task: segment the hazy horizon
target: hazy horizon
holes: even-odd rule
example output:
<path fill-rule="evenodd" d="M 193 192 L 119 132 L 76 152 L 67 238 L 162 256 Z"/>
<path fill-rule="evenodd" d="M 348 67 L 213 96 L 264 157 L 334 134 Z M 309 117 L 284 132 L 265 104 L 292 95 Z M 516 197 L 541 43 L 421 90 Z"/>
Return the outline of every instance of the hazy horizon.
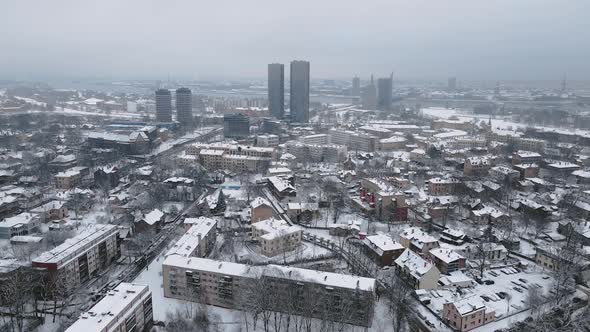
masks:
<path fill-rule="evenodd" d="M 566 73 L 569 80 L 586 80 L 590 75 L 590 49 L 584 42 L 590 39 L 590 23 L 586 18 L 590 3 L 580 0 L 564 2 L 538 0 L 479 2 L 464 0 L 449 2 L 423 1 L 378 1 L 361 2 L 326 0 L 318 3 L 307 0 L 292 3 L 261 0 L 253 4 L 240 1 L 218 1 L 214 3 L 137 1 L 118 1 L 82 2 L 61 0 L 48 2 L 26 1 L 4 3 L 0 25 L 4 33 L 0 38 L 3 48 L 0 57 L 1 79 L 36 79 L 96 77 L 116 79 L 224 79 L 265 79 L 267 63 L 278 62 L 288 64 L 291 60 L 302 59 L 311 61 L 311 78 L 345 78 L 357 75 L 366 80 L 372 72 L 377 77 L 394 72 L 397 79 L 442 80 L 450 76 L 466 81 L 523 80 L 559 80 Z"/>

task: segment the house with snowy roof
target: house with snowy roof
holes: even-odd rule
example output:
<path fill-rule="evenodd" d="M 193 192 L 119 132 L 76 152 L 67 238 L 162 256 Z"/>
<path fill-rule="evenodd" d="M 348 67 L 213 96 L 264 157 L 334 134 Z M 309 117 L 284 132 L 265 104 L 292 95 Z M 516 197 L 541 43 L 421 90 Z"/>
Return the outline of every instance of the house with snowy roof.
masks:
<path fill-rule="evenodd" d="M 265 220 L 273 217 L 273 209 L 270 203 L 265 199 L 261 197 L 257 197 L 250 203 L 251 219 L 251 223 L 255 223 L 261 220 Z"/>
<path fill-rule="evenodd" d="M 398 258 L 403 252 L 405 249 L 400 243 L 396 242 L 387 234 L 380 233 L 375 235 L 367 236 L 363 241 L 369 255 L 375 259 L 376 263 L 380 266 L 388 266 L 392 265 L 394 260 Z"/>
<path fill-rule="evenodd" d="M 431 250 L 429 254 L 437 268 L 439 269 L 441 273 L 447 274 L 466 268 L 466 260 L 463 256 L 451 249 L 445 248 L 436 248 Z"/>
<path fill-rule="evenodd" d="M 443 318 L 450 326 L 459 331 L 468 331 L 489 323 L 495 320 L 495 310 L 489 307 L 487 307 L 481 299 L 474 296 L 469 298 L 458 300 L 460 301 L 445 303 L 443 306 Z"/>
<path fill-rule="evenodd" d="M 155 209 L 147 214 L 140 215 L 142 216 L 138 218 L 137 217 L 134 223 L 134 232 L 138 233 L 143 232 L 151 232 L 155 234 L 159 232 L 164 222 L 164 218 L 165 216 L 163 212 L 158 209 Z"/>
<path fill-rule="evenodd" d="M 300 227 L 288 225 L 284 220 L 279 219 L 269 218 L 252 224 L 252 238 L 260 242 L 261 252 L 264 255 L 270 257 L 293 250 L 301 243 L 303 231 Z"/>
<path fill-rule="evenodd" d="M 421 254 L 427 254 L 433 249 L 439 247 L 439 243 L 437 239 L 427 233 L 418 227 L 410 227 L 403 230 L 400 234 L 400 244 L 406 248 L 414 251 Z"/>
<path fill-rule="evenodd" d="M 438 286 L 438 281 L 440 277 L 440 272 L 436 266 L 412 251 L 407 249 L 394 261 L 397 275 L 414 289 L 436 289 Z"/>

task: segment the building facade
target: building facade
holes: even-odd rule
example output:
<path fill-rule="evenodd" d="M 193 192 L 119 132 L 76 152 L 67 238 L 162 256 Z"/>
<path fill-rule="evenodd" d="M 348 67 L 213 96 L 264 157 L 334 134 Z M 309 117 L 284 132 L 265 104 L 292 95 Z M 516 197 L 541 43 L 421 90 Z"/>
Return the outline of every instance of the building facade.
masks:
<path fill-rule="evenodd" d="M 255 266 L 191 257 L 169 256 L 163 263 L 163 285 L 165 297 L 203 303 L 231 309 L 246 310 L 256 305 L 259 298 L 270 304 L 269 310 L 285 311 L 285 305 L 290 304 L 290 312 L 298 315 L 344 322 L 350 324 L 369 327 L 373 317 L 375 294 L 375 279 L 277 265 Z M 269 301 L 265 298 L 271 293 L 275 300 Z"/>
<path fill-rule="evenodd" d="M 156 122 L 172 122 L 172 97 L 170 91 L 166 89 L 160 89 L 155 92 L 156 108 Z"/>
<path fill-rule="evenodd" d="M 309 122 L 309 107 L 310 85 L 310 63 L 307 61 L 292 61 L 290 67 L 290 106 L 291 122 L 304 123 Z"/>
<path fill-rule="evenodd" d="M 284 64 L 277 63 L 273 63 L 268 65 L 268 95 L 269 109 L 271 116 L 281 120 L 284 116 Z"/>
<path fill-rule="evenodd" d="M 192 93 L 190 89 L 186 88 L 180 88 L 176 90 L 176 100 L 177 120 L 181 126 L 190 126 L 193 120 L 192 113 Z"/>
<path fill-rule="evenodd" d="M 68 286 L 68 291 L 73 291 L 85 282 L 110 266 L 121 254 L 119 231 L 116 225 L 89 225 L 88 228 L 82 231 L 76 236 L 51 250 L 44 253 L 32 261 L 32 267 L 44 271 L 49 278 L 57 281 L 59 280 Z"/>
<path fill-rule="evenodd" d="M 151 291 L 147 285 L 134 284 L 130 283 L 121 283 L 115 288 L 107 292 L 106 296 L 94 305 L 89 311 L 82 313 L 79 319 L 65 331 L 68 332 L 91 331 L 144 332 L 150 331 L 153 325 L 153 308 L 152 295 Z"/>

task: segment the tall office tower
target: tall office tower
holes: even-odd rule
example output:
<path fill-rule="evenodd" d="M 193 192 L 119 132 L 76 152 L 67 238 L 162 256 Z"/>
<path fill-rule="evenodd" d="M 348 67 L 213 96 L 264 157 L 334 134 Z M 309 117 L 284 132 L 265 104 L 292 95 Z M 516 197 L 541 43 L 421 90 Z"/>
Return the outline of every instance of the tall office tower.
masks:
<path fill-rule="evenodd" d="M 192 94 L 190 89 L 186 88 L 180 88 L 176 90 L 176 102 L 177 116 L 177 120 L 181 125 L 188 126 L 192 125 Z"/>
<path fill-rule="evenodd" d="M 268 65 L 268 98 L 269 108 L 270 114 L 274 117 L 278 119 L 282 119 L 284 115 L 284 64 L 274 63 Z"/>
<path fill-rule="evenodd" d="M 371 77 L 370 84 L 363 89 L 362 99 L 361 102 L 364 109 L 373 110 L 377 109 L 377 92 L 376 88 L 374 84 L 373 76 L 371 74 Z"/>
<path fill-rule="evenodd" d="M 290 65 L 290 102 L 291 122 L 304 123 L 309 122 L 309 108 L 310 86 L 310 63 L 307 61 L 292 61 Z"/>
<path fill-rule="evenodd" d="M 250 128 L 249 118 L 247 116 L 237 113 L 239 114 L 227 115 L 229 114 L 224 115 L 224 137 L 229 138 L 243 138 L 249 136 L 250 132 L 249 130 Z"/>
<path fill-rule="evenodd" d="M 448 80 L 448 89 L 449 91 L 453 91 L 456 90 L 457 86 L 457 81 L 456 77 L 450 77 Z"/>
<path fill-rule="evenodd" d="M 379 78 L 377 82 L 378 98 L 378 109 L 383 110 L 391 110 L 393 95 L 392 97 L 393 81 L 393 75 L 388 78 Z"/>
<path fill-rule="evenodd" d="M 155 92 L 156 106 L 156 122 L 172 122 L 172 99 L 170 91 L 166 89 L 160 89 Z"/>
<path fill-rule="evenodd" d="M 358 77 L 354 77 L 352 80 L 352 86 L 351 95 L 354 96 L 360 96 L 360 78 Z"/>

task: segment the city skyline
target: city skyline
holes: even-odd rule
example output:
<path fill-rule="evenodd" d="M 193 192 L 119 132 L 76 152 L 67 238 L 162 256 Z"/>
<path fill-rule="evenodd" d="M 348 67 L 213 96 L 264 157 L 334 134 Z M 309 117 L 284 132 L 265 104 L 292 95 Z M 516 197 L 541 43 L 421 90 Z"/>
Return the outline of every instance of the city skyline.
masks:
<path fill-rule="evenodd" d="M 259 6 L 243 3 L 208 4 L 206 10 L 194 10 L 193 4 L 170 4 L 154 6 L 142 6 L 132 1 L 121 3 L 110 0 L 91 5 L 62 0 L 50 3 L 36 3 L 34 12 L 27 1 L 4 4 L 4 18 L 0 24 L 3 31 L 19 31 L 19 38 L 13 39 L 6 34 L 0 38 L 4 51 L 0 56 L 0 69 L 5 79 L 40 79 L 50 77 L 102 77 L 159 78 L 164 79 L 168 76 L 191 79 L 212 78 L 263 78 L 266 63 L 285 63 L 294 58 L 302 58 L 314 63 L 314 77 L 346 78 L 365 73 L 384 73 L 394 71 L 396 77 L 423 79 L 444 79 L 453 75 L 466 80 L 540 80 L 555 79 L 567 73 L 570 80 L 580 80 L 590 76 L 590 66 L 586 60 L 590 55 L 590 50 L 578 41 L 590 39 L 588 23 L 584 15 L 590 4 L 583 1 L 557 2 L 545 0 L 537 1 L 478 3 L 463 0 L 450 3 L 382 1 L 376 1 L 361 7 L 351 2 L 324 1 L 314 5 L 314 12 L 308 12 L 305 5 L 264 2 Z M 87 13 L 93 11 L 94 19 L 87 25 Z M 222 25 L 217 20 L 219 14 L 227 18 Z M 457 20 L 453 14 L 460 12 L 465 19 Z M 136 36 L 131 43 L 121 36 Z M 352 25 L 341 24 L 347 20 L 355 21 Z M 155 20 L 164 24 L 152 25 Z M 39 22 L 32 26 L 28 21 Z"/>

